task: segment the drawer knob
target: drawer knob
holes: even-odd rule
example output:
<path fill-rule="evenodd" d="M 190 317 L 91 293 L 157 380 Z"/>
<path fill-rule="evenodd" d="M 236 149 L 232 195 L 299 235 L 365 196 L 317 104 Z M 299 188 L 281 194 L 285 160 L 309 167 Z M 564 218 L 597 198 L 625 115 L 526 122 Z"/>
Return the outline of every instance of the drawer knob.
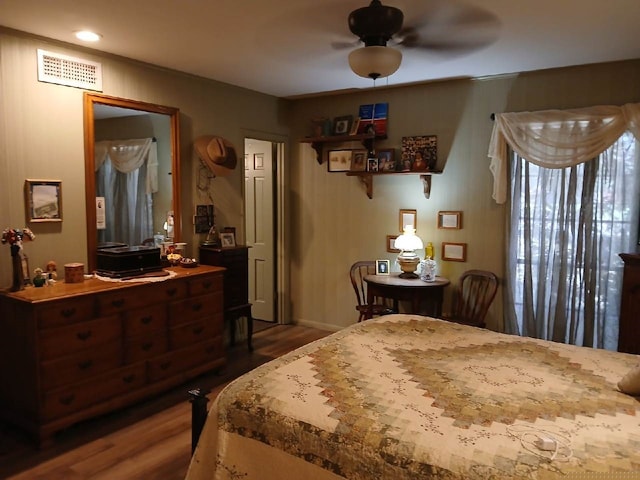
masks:
<path fill-rule="evenodd" d="M 209 289 L 212 286 L 213 282 L 209 281 L 203 281 L 203 285 L 205 289 Z"/>
<path fill-rule="evenodd" d="M 72 307 L 73 308 L 66 308 L 62 310 L 61 311 L 62 316 L 66 318 L 68 318 L 76 314 L 76 309 Z"/>
<path fill-rule="evenodd" d="M 119 308 L 123 306 L 125 302 L 125 300 L 123 299 L 112 300 L 112 306 Z"/>
<path fill-rule="evenodd" d="M 92 333 L 91 329 L 87 331 L 79 332 L 77 334 L 77 338 L 82 341 L 85 341 L 91 337 Z"/>
<path fill-rule="evenodd" d="M 196 335 L 198 335 L 202 333 L 204 329 L 202 326 L 197 327 L 193 328 L 192 332 Z"/>
<path fill-rule="evenodd" d="M 146 325 L 150 323 L 151 322 L 153 317 L 151 316 L 145 316 L 140 319 L 141 323 Z"/>
<path fill-rule="evenodd" d="M 62 397 L 59 398 L 59 402 L 64 405 L 67 406 L 71 404 L 74 400 L 75 399 L 75 395 L 73 394 L 72 394 Z"/>
<path fill-rule="evenodd" d="M 165 363 L 161 363 L 160 366 L 161 370 L 166 370 L 171 366 L 171 362 L 163 362 Z"/>
<path fill-rule="evenodd" d="M 78 368 L 83 371 L 93 366 L 93 363 L 91 359 L 83 361 L 79 363 L 78 364 Z"/>
<path fill-rule="evenodd" d="M 202 304 L 200 303 L 195 303 L 193 304 L 192 305 L 192 310 L 195 312 L 197 312 L 201 310 L 202 308 Z"/>
<path fill-rule="evenodd" d="M 174 287 L 172 288 L 167 289 L 166 294 L 167 292 L 167 296 L 171 297 L 176 295 L 177 291 L 177 288 Z"/>
<path fill-rule="evenodd" d="M 141 348 L 142 348 L 143 351 L 150 351 L 153 346 L 153 342 L 146 342 L 148 343 L 144 343 Z"/>
<path fill-rule="evenodd" d="M 123 382 L 126 383 L 132 383 L 135 379 L 135 375 L 133 374 L 129 374 L 131 375 L 127 375 L 123 377 L 122 378 Z"/>

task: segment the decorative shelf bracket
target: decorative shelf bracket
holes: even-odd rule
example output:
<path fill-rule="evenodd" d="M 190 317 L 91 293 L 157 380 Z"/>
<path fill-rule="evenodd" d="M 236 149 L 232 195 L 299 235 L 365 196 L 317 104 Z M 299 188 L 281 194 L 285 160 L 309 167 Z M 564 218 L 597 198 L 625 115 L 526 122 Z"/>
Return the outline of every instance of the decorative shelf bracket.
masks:
<path fill-rule="evenodd" d="M 431 184 L 432 180 L 432 176 L 430 175 L 420 175 L 420 178 L 423 183 L 423 189 L 425 198 L 428 199 L 430 198 Z"/>
<path fill-rule="evenodd" d="M 372 199 L 373 191 L 373 176 L 371 175 L 360 175 L 359 178 L 361 182 L 361 183 L 365 185 L 366 192 L 369 199 Z"/>

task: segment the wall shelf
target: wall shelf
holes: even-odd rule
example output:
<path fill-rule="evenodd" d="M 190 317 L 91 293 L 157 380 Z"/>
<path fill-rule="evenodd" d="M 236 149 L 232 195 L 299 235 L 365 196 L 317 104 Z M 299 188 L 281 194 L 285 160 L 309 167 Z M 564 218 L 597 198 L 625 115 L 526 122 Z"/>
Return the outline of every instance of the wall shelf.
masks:
<path fill-rule="evenodd" d="M 299 141 L 302 143 L 310 143 L 312 147 L 316 152 L 317 163 L 322 164 L 323 160 L 323 153 L 324 145 L 332 143 L 335 144 L 347 142 L 360 141 L 365 148 L 369 151 L 373 150 L 373 140 L 387 138 L 385 137 L 377 137 L 373 134 L 359 134 L 355 135 L 324 136 L 316 137 L 306 137 Z"/>
<path fill-rule="evenodd" d="M 443 171 L 437 171 L 424 172 L 417 172 L 413 171 L 409 172 L 347 172 L 346 176 L 357 176 L 365 186 L 366 192 L 369 199 L 373 199 L 373 177 L 376 176 L 405 175 L 419 175 L 422 182 L 424 195 L 426 199 L 430 198 L 431 183 L 432 175 L 441 174 Z"/>

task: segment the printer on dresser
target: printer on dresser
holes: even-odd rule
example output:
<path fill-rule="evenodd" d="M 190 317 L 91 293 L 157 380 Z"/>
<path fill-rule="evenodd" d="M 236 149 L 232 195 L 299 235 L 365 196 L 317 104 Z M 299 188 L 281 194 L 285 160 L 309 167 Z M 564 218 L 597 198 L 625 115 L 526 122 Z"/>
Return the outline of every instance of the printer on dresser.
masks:
<path fill-rule="evenodd" d="M 199 249 L 199 260 L 201 265 L 213 265 L 225 268 L 224 279 L 224 305 L 225 319 L 229 321 L 231 345 L 235 339 L 235 319 L 242 317 L 247 317 L 247 341 L 248 349 L 252 351 L 253 318 L 251 312 L 251 304 L 248 299 L 248 246 L 220 247 L 215 246 L 201 245 Z"/>
<path fill-rule="evenodd" d="M 146 398 L 183 383 L 207 371 L 221 367 L 225 364 L 223 306 L 223 268 L 199 266 L 194 268 L 171 267 L 172 278 L 158 282 L 109 282 L 93 278 L 80 283 L 57 282 L 54 287 L 38 288 L 33 287 L 17 292 L 3 292 L 0 298 L 0 418 L 28 430 L 40 444 L 47 442 L 55 432 L 79 421 L 105 413 Z"/>

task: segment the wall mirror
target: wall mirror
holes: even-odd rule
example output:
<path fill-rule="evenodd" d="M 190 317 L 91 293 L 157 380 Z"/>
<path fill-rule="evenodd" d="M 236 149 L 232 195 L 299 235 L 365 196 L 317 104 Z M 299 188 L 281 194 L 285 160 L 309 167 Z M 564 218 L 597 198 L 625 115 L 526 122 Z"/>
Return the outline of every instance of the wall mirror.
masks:
<path fill-rule="evenodd" d="M 164 240 L 178 242 L 181 236 L 180 198 L 179 112 L 176 108 L 85 92 L 84 99 L 85 163 L 88 272 L 92 272 L 96 266 L 96 252 L 99 246 L 116 244 L 141 245 L 155 236 L 164 236 Z"/>

